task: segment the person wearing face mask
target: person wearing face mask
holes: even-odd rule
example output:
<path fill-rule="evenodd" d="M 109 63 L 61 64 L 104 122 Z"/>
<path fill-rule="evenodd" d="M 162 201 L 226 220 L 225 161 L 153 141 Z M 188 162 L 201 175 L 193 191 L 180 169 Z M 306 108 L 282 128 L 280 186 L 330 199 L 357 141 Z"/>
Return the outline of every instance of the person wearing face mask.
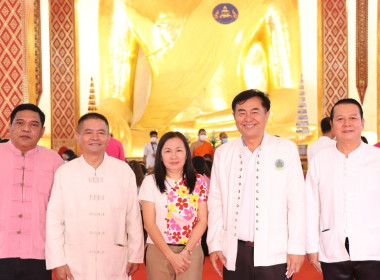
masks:
<path fill-rule="evenodd" d="M 228 142 L 228 136 L 225 132 L 221 132 L 219 135 L 220 143 L 217 147 L 217 148 L 224 144 Z"/>
<path fill-rule="evenodd" d="M 151 131 L 150 134 L 150 143 L 147 143 L 144 148 L 144 154 L 143 161 L 148 171 L 148 174 L 152 174 L 152 173 L 154 170 L 155 160 L 157 148 L 157 141 L 158 133 L 155 131 Z"/>
<path fill-rule="evenodd" d="M 205 129 L 200 129 L 198 133 L 198 137 L 199 137 L 198 141 L 195 142 L 191 144 L 190 149 L 192 157 L 198 156 L 202 156 L 202 157 L 206 154 L 210 154 L 212 157 L 214 153 L 214 150 L 211 144 L 212 143 L 210 143 L 206 141 L 207 137 Z"/>

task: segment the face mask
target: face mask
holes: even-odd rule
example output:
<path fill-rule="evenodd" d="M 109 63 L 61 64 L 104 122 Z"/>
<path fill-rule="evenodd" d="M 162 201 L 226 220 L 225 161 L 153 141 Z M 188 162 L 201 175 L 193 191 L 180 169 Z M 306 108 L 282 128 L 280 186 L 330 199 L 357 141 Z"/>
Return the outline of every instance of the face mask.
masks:
<path fill-rule="evenodd" d="M 156 143 L 157 141 L 157 137 L 151 137 L 151 141 L 152 143 Z"/>
<path fill-rule="evenodd" d="M 207 139 L 207 135 L 200 135 L 199 138 L 201 141 L 205 141 Z"/>
<path fill-rule="evenodd" d="M 228 142 L 228 138 L 222 138 L 222 142 L 223 144 Z"/>

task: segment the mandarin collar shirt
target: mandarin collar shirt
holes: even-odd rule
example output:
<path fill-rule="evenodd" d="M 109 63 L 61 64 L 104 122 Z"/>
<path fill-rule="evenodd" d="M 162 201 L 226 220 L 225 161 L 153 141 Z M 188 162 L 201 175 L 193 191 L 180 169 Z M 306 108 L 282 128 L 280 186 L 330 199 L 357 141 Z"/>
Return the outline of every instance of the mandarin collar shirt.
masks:
<path fill-rule="evenodd" d="M 56 172 L 51 196 L 47 210 L 47 222 L 46 263 L 47 269 L 52 269 L 67 264 L 70 269 L 74 279 L 120 280 L 127 279 L 126 272 L 127 263 L 143 263 L 143 248 L 144 244 L 140 210 L 137 200 L 137 189 L 135 175 L 127 163 L 104 154 L 104 158 L 102 162 L 96 169 L 86 162 L 83 155 L 61 166 Z"/>
<path fill-rule="evenodd" d="M 287 254 L 305 254 L 305 192 L 304 179 L 297 147 L 293 141 L 270 135 L 265 133 L 255 161 L 253 188 L 255 216 L 254 225 L 254 240 L 255 244 L 254 257 L 254 266 L 265 266 L 274 265 L 287 262 Z M 244 219 L 242 207 L 242 193 L 244 181 L 242 174 L 243 169 L 240 156 L 244 153 L 241 139 L 236 139 L 219 147 L 216 151 L 212 171 L 208 204 L 209 215 L 208 220 L 208 231 L 207 242 L 210 252 L 221 251 L 226 259 L 225 267 L 229 270 L 235 270 L 238 240 L 241 236 L 239 230 L 240 219 Z"/>
<path fill-rule="evenodd" d="M 1 180 L 0 187 L 0 245 L 0 258 L 44 259 L 45 259 L 45 238 L 46 210 L 53 182 L 54 171 L 64 162 L 56 151 L 50 150 L 44 147 L 38 146 L 24 154 L 10 142 L 0 144 L 0 176 Z"/>
<path fill-rule="evenodd" d="M 334 146 L 322 150 L 312 159 L 306 179 L 307 195 L 307 253 L 319 252 L 319 260 L 325 262 L 338 262 L 350 260 L 354 261 L 375 260 L 380 260 L 380 202 L 380 149 L 361 142 L 361 145 L 351 153 L 347 157 Z M 350 244 L 350 255 L 348 255 L 344 244 L 347 236 Z"/>

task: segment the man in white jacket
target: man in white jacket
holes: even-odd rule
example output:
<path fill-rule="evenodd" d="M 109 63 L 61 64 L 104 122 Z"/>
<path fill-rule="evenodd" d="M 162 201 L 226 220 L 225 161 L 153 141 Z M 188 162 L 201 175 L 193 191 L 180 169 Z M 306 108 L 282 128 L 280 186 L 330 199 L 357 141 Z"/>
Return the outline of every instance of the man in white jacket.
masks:
<path fill-rule="evenodd" d="M 308 147 L 307 155 L 308 165 L 311 161 L 311 160 L 318 151 L 326 147 L 333 145 L 335 146 L 336 142 L 334 139 L 335 137 L 334 133 L 331 128 L 330 119 L 329 117 L 326 117 L 321 120 L 320 127 L 322 132 L 322 136 Z"/>
<path fill-rule="evenodd" d="M 342 99 L 335 104 L 331 112 L 331 124 L 337 140 L 336 145 L 328 147 L 318 152 L 311 161 L 307 177 L 307 249 L 310 262 L 319 272 L 323 272 L 324 280 L 369 280 L 380 279 L 380 149 L 361 142 L 361 132 L 364 126 L 363 112 L 360 104 L 355 99 Z"/>
<path fill-rule="evenodd" d="M 292 141 L 266 134 L 265 128 L 270 112 L 270 100 L 263 92 L 256 90 L 247 90 L 237 95 L 232 102 L 233 113 L 237 127 L 242 137 L 223 145 L 216 150 L 212 171 L 208 204 L 209 208 L 208 241 L 211 263 L 221 277 L 222 273 L 218 265 L 219 260 L 224 266 L 223 271 L 223 279 L 258 279 L 263 280 L 284 279 L 285 275 L 290 278 L 291 274 L 299 271 L 303 263 L 305 251 L 305 192 L 304 181 L 301 164 L 296 146 Z"/>
<path fill-rule="evenodd" d="M 47 211 L 46 263 L 48 269 L 53 269 L 57 280 L 93 280 L 125 280 L 136 272 L 143 260 L 143 234 L 140 211 L 137 200 L 137 191 L 135 175 L 128 164 L 105 153 L 109 138 L 109 128 L 107 118 L 97 113 L 87 113 L 79 119 L 76 136 L 83 155 L 63 165 L 55 174 L 53 188 Z"/>

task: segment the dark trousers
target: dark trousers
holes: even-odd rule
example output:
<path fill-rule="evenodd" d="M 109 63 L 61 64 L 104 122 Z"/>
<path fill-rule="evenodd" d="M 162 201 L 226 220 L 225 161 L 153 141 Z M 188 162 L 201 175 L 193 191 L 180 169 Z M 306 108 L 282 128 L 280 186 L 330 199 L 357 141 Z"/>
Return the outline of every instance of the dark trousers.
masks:
<path fill-rule="evenodd" d="M 223 267 L 223 280 L 237 280 L 235 279 L 243 280 L 284 280 L 285 278 L 286 267 L 287 265 L 286 263 L 277 265 L 269 266 L 254 267 L 254 260 L 253 258 L 254 248 L 247 245 L 241 242 L 238 242 L 238 246 L 236 263 L 236 267 L 235 271 L 230 271 Z"/>
<path fill-rule="evenodd" d="M 380 279 L 380 261 L 345 261 L 343 262 L 329 263 L 325 263 L 321 262 L 322 272 L 323 270 L 323 276 L 324 280 L 371 280 Z"/>
<path fill-rule="evenodd" d="M 321 264 L 324 280 L 369 280 L 380 279 L 380 261 L 346 261 L 342 262 L 328 263 L 321 262 Z M 349 240 L 347 237 L 345 240 L 345 246 L 348 253 L 350 255 L 349 244 Z"/>
<path fill-rule="evenodd" d="M 0 280 L 45 280 L 52 280 L 52 273 L 50 270 L 46 270 L 46 265 L 45 260 L 30 259 L 10 258 L 6 258 L 4 259 L 0 259 Z"/>

